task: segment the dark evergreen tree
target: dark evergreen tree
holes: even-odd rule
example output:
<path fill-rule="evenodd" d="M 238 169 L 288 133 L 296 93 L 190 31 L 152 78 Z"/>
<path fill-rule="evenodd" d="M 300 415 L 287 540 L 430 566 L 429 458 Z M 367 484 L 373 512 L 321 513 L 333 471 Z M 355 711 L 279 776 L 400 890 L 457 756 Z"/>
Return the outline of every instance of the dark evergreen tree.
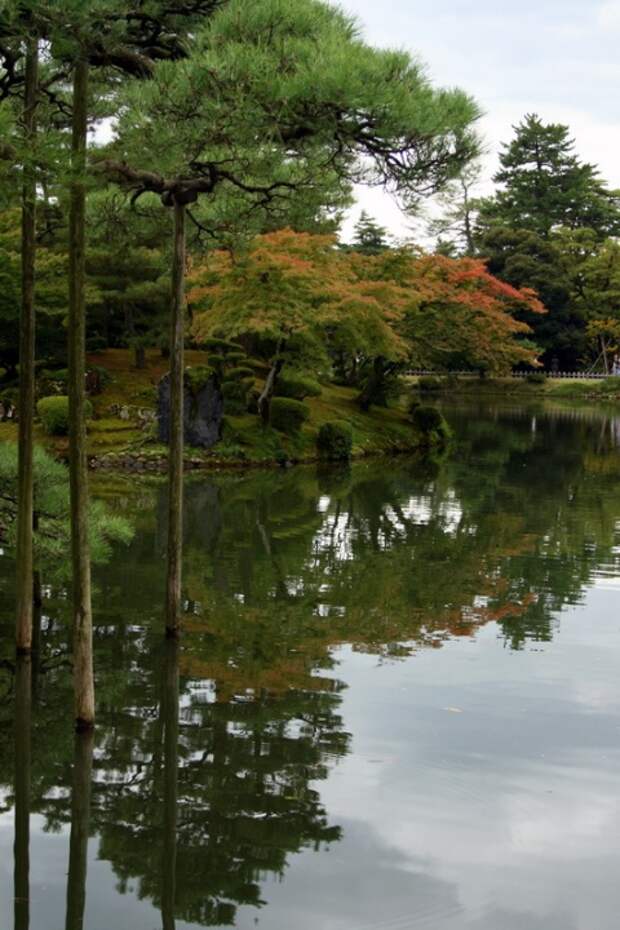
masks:
<path fill-rule="evenodd" d="M 371 255 L 378 254 L 389 248 L 386 229 L 378 224 L 366 211 L 362 211 L 358 220 L 354 228 L 354 237 L 352 246 L 355 251 Z"/>
<path fill-rule="evenodd" d="M 620 233 L 620 193 L 609 189 L 601 178 L 596 166 L 582 162 L 575 153 L 575 144 L 568 126 L 554 123 L 546 124 L 535 114 L 528 114 L 520 124 L 514 127 L 515 136 L 511 142 L 504 145 L 500 160 L 501 167 L 492 180 L 502 188 L 482 204 L 480 221 L 483 226 L 501 226 L 517 229 L 527 229 L 545 238 L 555 227 L 564 226 L 570 228 L 590 227 L 603 238 Z"/>

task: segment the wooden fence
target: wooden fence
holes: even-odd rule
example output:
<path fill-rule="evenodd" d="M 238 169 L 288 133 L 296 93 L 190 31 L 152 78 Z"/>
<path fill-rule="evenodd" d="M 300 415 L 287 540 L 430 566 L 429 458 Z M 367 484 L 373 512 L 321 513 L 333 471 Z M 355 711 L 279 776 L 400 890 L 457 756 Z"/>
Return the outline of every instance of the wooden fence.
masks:
<path fill-rule="evenodd" d="M 562 371 L 546 371 L 539 369 L 534 369 L 527 371 L 515 371 L 501 377 L 508 377 L 518 379 L 524 379 L 532 375 L 543 375 L 549 379 L 601 380 L 612 376 L 607 374 L 579 371 L 566 372 Z M 453 376 L 465 376 L 475 378 L 479 377 L 478 372 L 467 370 L 447 371 L 449 370 L 422 370 L 414 369 L 406 372 L 407 375 L 412 376 L 444 377 Z"/>

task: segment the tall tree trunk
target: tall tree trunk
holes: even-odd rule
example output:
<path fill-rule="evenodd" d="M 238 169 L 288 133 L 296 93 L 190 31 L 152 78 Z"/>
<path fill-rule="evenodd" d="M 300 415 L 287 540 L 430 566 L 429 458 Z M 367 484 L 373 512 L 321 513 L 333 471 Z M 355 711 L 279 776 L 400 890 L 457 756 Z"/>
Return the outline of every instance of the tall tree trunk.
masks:
<path fill-rule="evenodd" d="M 284 364 L 281 355 L 284 341 L 280 340 L 278 344 L 274 358 L 263 389 L 258 399 L 257 405 L 263 424 L 268 425 L 270 417 L 270 403 L 276 386 L 277 378 L 281 371 Z"/>
<path fill-rule="evenodd" d="M 177 856 L 177 805 L 178 783 L 178 704 L 179 698 L 178 645 L 177 641 L 169 641 L 166 646 L 162 708 L 164 739 L 164 794 L 162 860 L 162 930 L 175 930 L 176 870 Z"/>
<path fill-rule="evenodd" d="M 185 305 L 184 283 L 185 271 L 185 205 L 174 202 L 174 239 L 172 281 L 172 301 L 170 351 L 170 420 L 167 578 L 166 609 L 166 635 L 172 637 L 178 636 L 182 573 L 183 527 L 183 463 L 184 441 L 183 403 L 184 397 L 184 339 Z"/>
<path fill-rule="evenodd" d="M 86 894 L 87 861 L 91 797 L 92 764 L 93 760 L 94 733 L 91 729 L 75 735 L 73 777 L 71 805 L 71 825 L 66 907 L 66 930 L 82 930 L 84 917 Z"/>
<path fill-rule="evenodd" d="M 14 851 L 14 930 L 29 930 L 29 863 L 31 752 L 31 658 L 25 654 L 17 657 L 15 684 L 15 830 Z"/>
<path fill-rule="evenodd" d="M 37 129 L 36 118 L 38 83 L 38 41 L 29 40 L 26 59 L 25 90 L 23 121 L 26 152 L 23 173 L 22 206 L 22 302 L 20 326 L 19 447 L 17 537 L 17 591 L 16 648 L 18 653 L 28 653 L 32 647 L 33 535 L 33 428 L 35 385 L 35 272 L 36 250 L 36 174 L 34 150 Z"/>
<path fill-rule="evenodd" d="M 88 487 L 86 449 L 85 393 L 85 179 L 87 134 L 88 64 L 82 60 L 75 65 L 73 95 L 72 173 L 70 196 L 69 243 L 70 258 L 69 281 L 69 413 L 73 607 L 73 648 L 75 703 L 75 718 L 78 729 L 86 729 L 94 725 L 95 710 L 93 660 L 90 555 L 88 533 Z"/>

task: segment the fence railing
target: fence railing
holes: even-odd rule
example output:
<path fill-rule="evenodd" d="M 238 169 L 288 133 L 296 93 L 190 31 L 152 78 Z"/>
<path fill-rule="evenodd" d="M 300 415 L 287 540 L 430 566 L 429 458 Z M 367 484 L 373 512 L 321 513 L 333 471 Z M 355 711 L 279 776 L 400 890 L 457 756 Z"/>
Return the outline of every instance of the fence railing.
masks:
<path fill-rule="evenodd" d="M 547 371 L 540 369 L 533 369 L 529 371 L 516 371 L 501 377 L 506 377 L 518 379 L 524 379 L 531 375 L 541 374 L 550 379 L 602 380 L 612 376 L 606 374 L 580 371 Z M 406 374 L 412 376 L 446 377 L 451 375 L 464 376 L 475 378 L 479 377 L 478 372 L 467 370 L 431 370 L 413 369 L 407 371 Z"/>

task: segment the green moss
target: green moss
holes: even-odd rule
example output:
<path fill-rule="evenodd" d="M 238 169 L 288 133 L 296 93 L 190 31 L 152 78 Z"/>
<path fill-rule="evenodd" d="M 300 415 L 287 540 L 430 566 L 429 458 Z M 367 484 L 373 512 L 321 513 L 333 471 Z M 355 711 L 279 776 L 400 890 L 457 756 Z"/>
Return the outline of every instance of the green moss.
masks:
<path fill-rule="evenodd" d="M 201 391 L 215 375 L 213 368 L 207 365 L 200 365 L 186 368 L 184 374 L 184 383 L 188 388 L 193 397 L 196 397 Z"/>

